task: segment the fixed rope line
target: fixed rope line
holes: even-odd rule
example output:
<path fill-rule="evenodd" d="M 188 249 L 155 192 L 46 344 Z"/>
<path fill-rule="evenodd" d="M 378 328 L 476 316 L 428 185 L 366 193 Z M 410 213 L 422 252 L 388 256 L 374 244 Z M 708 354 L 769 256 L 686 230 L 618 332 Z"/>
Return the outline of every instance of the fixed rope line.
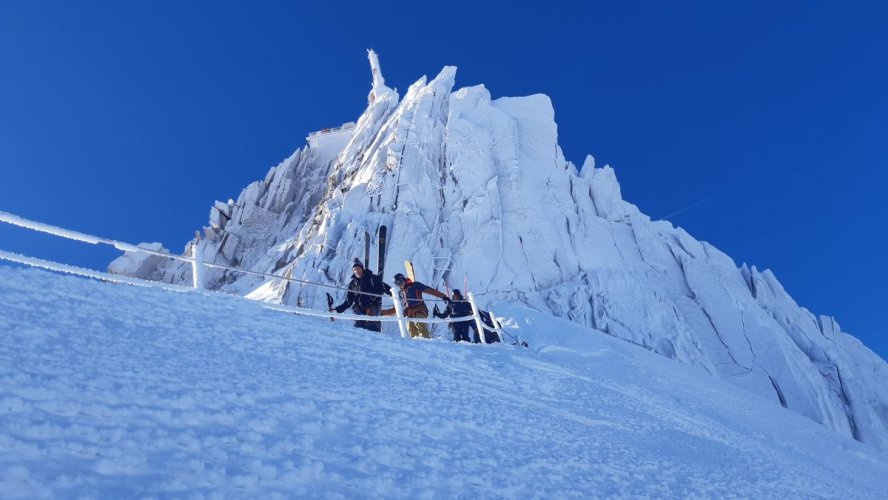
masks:
<path fill-rule="evenodd" d="M 65 238 L 92 244 L 104 244 L 112 246 L 119 250 L 126 252 L 139 252 L 189 263 L 194 264 L 195 258 L 147 249 L 128 243 L 92 235 L 26 219 L 8 212 L 0 211 L 0 222 L 5 222 L 12 225 Z M 297 283 L 382 298 L 390 295 L 353 290 L 335 285 L 325 284 L 236 267 L 201 261 L 200 265 L 211 268 L 222 269 L 267 278 L 284 280 Z M 447 302 L 442 299 L 426 299 L 431 302 Z"/>
<path fill-rule="evenodd" d="M 106 273 L 84 268 L 48 261 L 1 250 L 0 251 L 0 260 L 4 260 L 15 263 L 48 270 L 101 280 L 137 286 L 151 287 L 178 292 L 194 292 L 195 288 L 161 282 L 144 280 L 121 275 Z"/>
<path fill-rule="evenodd" d="M 326 312 L 253 300 L 238 295 L 234 295 L 154 281 L 150 281 L 116 274 L 112 274 L 35 258 L 0 250 L 0 259 L 28 266 L 90 278 L 98 280 L 151 288 L 155 288 L 182 293 L 201 293 L 211 295 L 228 297 L 257 303 L 268 309 L 308 316 L 322 318 L 335 318 L 349 320 L 395 322 L 400 320 L 432 324 L 449 322 L 457 319 L 463 321 L 471 320 L 472 316 L 466 316 L 448 319 L 400 318 L 392 316 L 372 316 Z M 508 334 L 501 329 L 486 327 L 487 331 L 493 331 L 501 335 Z"/>
<path fill-rule="evenodd" d="M 111 239 L 96 236 L 26 219 L 4 211 L 0 211 L 0 221 L 20 227 L 73 240 L 94 244 L 104 244 L 112 246 L 119 250 L 126 252 L 139 252 L 194 264 L 195 258 L 147 249 L 127 243 Z M 343 291 L 378 297 L 384 297 L 389 295 L 351 290 L 345 287 L 319 283 L 257 271 L 207 262 L 199 262 L 202 266 L 233 271 L 268 278 L 285 280 L 302 284 Z"/>
<path fill-rule="evenodd" d="M 100 237 L 47 224 L 27 219 L 4 211 L 0 211 L 0 222 L 77 241 L 93 244 L 105 244 L 125 252 L 139 252 L 189 263 L 195 264 L 195 258 L 142 248 L 136 245 L 107 238 Z M 211 268 L 222 269 L 268 278 L 284 280 L 297 283 L 381 298 L 390 297 L 394 300 L 394 295 L 382 294 L 352 290 L 348 288 L 334 285 L 319 283 L 257 271 L 207 262 L 198 261 L 200 265 Z M 432 302 L 448 302 L 442 299 L 423 299 Z"/>
<path fill-rule="evenodd" d="M 350 292 L 377 297 L 387 297 L 390 295 L 384 294 L 377 294 L 369 292 L 357 291 L 347 288 L 339 286 L 312 282 L 305 280 L 256 271 L 233 267 L 207 262 L 202 262 L 203 266 L 214 268 L 224 269 L 252 275 L 284 280 L 297 283 L 331 289 Z"/>

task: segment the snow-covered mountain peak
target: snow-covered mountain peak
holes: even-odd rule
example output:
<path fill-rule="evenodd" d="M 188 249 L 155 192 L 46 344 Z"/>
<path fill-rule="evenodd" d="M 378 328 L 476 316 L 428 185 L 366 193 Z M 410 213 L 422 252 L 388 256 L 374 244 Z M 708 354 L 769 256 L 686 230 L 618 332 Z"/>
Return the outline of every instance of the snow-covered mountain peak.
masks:
<path fill-rule="evenodd" d="M 214 204 L 202 236 L 205 260 L 317 283 L 346 283 L 353 258 L 363 256 L 367 234 L 375 250 L 377 229 L 384 224 L 390 233 L 385 278 L 401 270 L 403 260 L 412 260 L 419 280 L 431 286 L 465 288 L 476 293 L 484 306 L 502 309 L 518 304 L 588 326 L 590 335 L 609 334 L 722 378 L 846 435 L 888 450 L 888 365 L 852 337 L 842 333 L 833 319 L 814 315 L 794 302 L 771 272 L 737 266 L 730 257 L 665 221 L 653 221 L 623 199 L 613 168 L 597 166 L 590 155 L 579 170 L 562 155 L 552 101 L 545 95 L 493 98 L 484 85 L 454 89 L 457 68 L 447 66 L 430 82 L 424 76 L 410 86 L 403 98 L 385 84 L 376 54 L 369 52 L 373 82 L 367 106 L 338 148 L 304 147 L 243 191 L 235 202 Z M 207 275 L 208 287 L 262 299 L 313 308 L 326 308 L 324 291 L 314 286 L 214 270 Z M 191 268 L 164 261 L 151 267 L 130 256 L 112 266 L 116 271 L 143 276 L 162 276 L 166 282 L 191 282 Z"/>

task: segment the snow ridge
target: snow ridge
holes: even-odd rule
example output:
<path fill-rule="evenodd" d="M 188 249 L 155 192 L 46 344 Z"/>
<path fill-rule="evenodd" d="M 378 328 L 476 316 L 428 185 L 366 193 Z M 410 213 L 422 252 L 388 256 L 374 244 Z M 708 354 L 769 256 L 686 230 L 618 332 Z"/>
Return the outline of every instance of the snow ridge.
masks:
<path fill-rule="evenodd" d="M 374 87 L 347 145 L 339 152 L 301 149 L 261 180 L 248 186 L 235 202 L 215 203 L 203 237 L 209 249 L 207 260 L 323 283 L 344 283 L 350 275 L 350 259 L 363 253 L 365 231 L 374 236 L 379 225 L 389 226 L 388 275 L 406 259 L 413 261 L 420 280 L 432 286 L 469 287 L 486 307 L 520 304 L 602 331 L 703 370 L 820 423 L 839 433 L 888 451 L 888 365 L 830 319 L 816 316 L 794 302 L 770 271 L 738 266 L 724 253 L 664 221 L 654 221 L 623 199 L 612 167 L 597 167 L 590 155 L 579 170 L 560 152 L 552 102 L 544 95 L 494 99 L 483 85 L 453 90 L 457 68 L 447 66 L 434 79 L 420 78 L 402 98 L 384 84 L 377 58 L 374 64 Z M 326 307 L 322 290 L 213 271 L 208 274 L 210 287 L 281 303 L 319 308 Z M 191 280 L 188 266 L 168 262 L 149 272 L 173 283 Z M 147 270 L 131 263 L 125 272 L 142 276 Z"/>

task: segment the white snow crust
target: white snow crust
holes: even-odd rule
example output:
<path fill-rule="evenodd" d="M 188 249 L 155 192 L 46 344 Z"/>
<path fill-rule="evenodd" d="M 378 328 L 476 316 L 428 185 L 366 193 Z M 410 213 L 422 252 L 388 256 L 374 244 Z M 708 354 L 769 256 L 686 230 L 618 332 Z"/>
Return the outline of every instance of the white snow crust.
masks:
<path fill-rule="evenodd" d="M 519 320 L 532 348 L 408 340 L 356 330 L 347 325 L 274 312 L 241 298 L 119 285 L 0 265 L 0 446 L 0 490 L 5 498 L 114 497 L 246 497 L 547 498 L 613 496 L 782 498 L 786 497 L 881 498 L 888 487 L 887 455 L 691 367 L 581 325 L 517 305 L 504 309 L 505 315 Z"/>
<path fill-rule="evenodd" d="M 384 83 L 376 54 L 371 52 L 374 82 L 367 108 L 359 118 L 348 143 L 332 159 L 332 152 L 302 148 L 227 204 L 216 202 L 204 233 L 206 260 L 318 283 L 344 285 L 350 276 L 352 259 L 363 255 L 365 231 L 374 236 L 380 224 L 389 227 L 386 280 L 408 259 L 414 262 L 418 280 L 435 287 L 469 288 L 485 307 L 491 304 L 521 305 L 586 326 L 697 368 L 855 439 L 888 451 L 888 365 L 856 339 L 844 333 L 834 319 L 816 315 L 797 305 L 770 271 L 737 265 L 730 257 L 665 221 L 653 221 L 622 198 L 614 170 L 587 157 L 581 170 L 562 156 L 551 100 L 544 95 L 493 99 L 484 85 L 454 89 L 456 67 L 446 67 L 432 80 L 422 77 L 401 97 Z M 326 309 L 325 290 L 216 269 L 206 272 L 209 288 L 285 304 Z M 153 270 L 117 264 L 118 272 L 175 283 L 191 282 L 189 265 L 166 261 Z"/>

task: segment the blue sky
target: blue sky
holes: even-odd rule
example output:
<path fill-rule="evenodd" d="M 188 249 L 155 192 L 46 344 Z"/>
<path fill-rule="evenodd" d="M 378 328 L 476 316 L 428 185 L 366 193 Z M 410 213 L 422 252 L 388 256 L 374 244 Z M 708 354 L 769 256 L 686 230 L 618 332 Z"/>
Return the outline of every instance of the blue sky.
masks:
<path fill-rule="evenodd" d="M 0 3 L 0 210 L 125 241 L 159 241 L 178 252 L 196 229 L 205 224 L 212 201 L 231 197 L 303 144 L 307 132 L 355 119 L 363 110 L 370 83 L 365 48 L 377 49 L 388 84 L 403 90 L 423 74 L 433 76 L 445 65 L 457 65 L 457 86 L 484 83 L 495 96 L 547 93 L 554 101 L 561 145 L 568 159 L 580 164 L 588 152 L 615 168 L 626 198 L 654 218 L 665 217 L 741 262 L 772 269 L 801 306 L 836 317 L 841 325 L 883 356 L 888 356 L 886 207 L 883 200 L 888 181 L 888 9 L 878 3 L 772 2 L 547 2 L 535 8 L 517 8 L 515 3 L 453 2 L 431 4 L 376 2 L 299 5 L 295 2 L 50 2 L 7 0 Z M 100 268 L 115 256 L 114 252 L 0 228 L 0 248 Z"/>

